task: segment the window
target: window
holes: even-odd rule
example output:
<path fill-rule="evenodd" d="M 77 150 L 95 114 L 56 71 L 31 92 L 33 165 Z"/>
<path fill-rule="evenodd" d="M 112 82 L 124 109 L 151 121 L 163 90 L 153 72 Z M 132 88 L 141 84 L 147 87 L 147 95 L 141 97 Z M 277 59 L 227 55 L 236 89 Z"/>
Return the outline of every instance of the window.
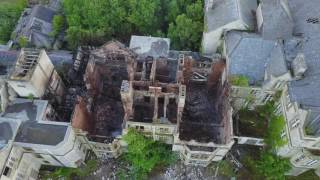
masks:
<path fill-rule="evenodd" d="M 18 84 L 17 86 L 22 88 L 26 88 L 26 86 L 24 85 Z"/>
<path fill-rule="evenodd" d="M 169 129 L 167 128 L 159 128 L 160 133 L 168 133 L 169 131 Z"/>
<path fill-rule="evenodd" d="M 307 166 L 311 166 L 318 162 L 318 160 L 311 160 L 306 163 Z"/>
<path fill-rule="evenodd" d="M 44 159 L 43 158 L 41 155 L 37 154 L 35 156 L 40 159 Z"/>
<path fill-rule="evenodd" d="M 259 90 L 253 89 L 255 90 L 251 90 L 250 94 L 251 94 L 255 96 L 257 96 L 257 95 L 259 92 Z"/>
<path fill-rule="evenodd" d="M 281 135 L 280 135 L 283 140 L 286 136 L 286 133 L 285 128 L 283 131 L 282 129 Z"/>
<path fill-rule="evenodd" d="M 30 151 L 33 152 L 33 149 L 31 148 L 24 147 L 23 149 L 26 151 Z"/>
<path fill-rule="evenodd" d="M 309 18 L 306 20 L 308 22 L 306 23 L 319 24 L 320 22 L 319 18 Z"/>
<path fill-rule="evenodd" d="M 148 96 L 144 96 L 144 102 L 150 103 L 150 97 Z"/>
<path fill-rule="evenodd" d="M 6 166 L 3 173 L 4 176 L 10 177 L 11 172 L 11 168 L 10 168 Z"/>
<path fill-rule="evenodd" d="M 280 81 L 279 81 L 275 84 L 275 88 L 277 89 L 281 87 L 282 86 L 282 82 Z"/>
<path fill-rule="evenodd" d="M 136 126 L 136 129 L 142 131 L 144 131 L 144 126 Z"/>
<path fill-rule="evenodd" d="M 305 155 L 303 153 L 302 155 L 298 157 L 295 161 L 296 163 L 304 159 L 305 157 Z"/>
<path fill-rule="evenodd" d="M 296 118 L 292 120 L 291 123 L 291 127 L 292 129 L 298 127 L 300 123 L 300 120 L 297 118 Z"/>
<path fill-rule="evenodd" d="M 49 161 L 45 160 L 42 162 L 45 164 L 49 164 Z"/>

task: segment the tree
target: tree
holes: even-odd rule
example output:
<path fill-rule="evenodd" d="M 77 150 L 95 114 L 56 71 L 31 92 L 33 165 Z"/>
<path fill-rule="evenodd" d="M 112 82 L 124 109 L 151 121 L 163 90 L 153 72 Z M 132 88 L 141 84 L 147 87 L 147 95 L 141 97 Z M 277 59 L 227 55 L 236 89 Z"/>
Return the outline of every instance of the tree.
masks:
<path fill-rule="evenodd" d="M 200 47 L 203 29 L 203 4 L 202 0 L 197 0 L 196 2 L 185 6 L 186 8 L 185 13 L 181 14 L 176 17 L 175 22 L 170 23 L 168 31 L 168 37 L 172 40 L 172 44 L 173 48 L 180 50 L 188 50 L 199 51 Z M 179 12 L 172 12 L 172 10 L 170 15 L 169 13 L 169 19 L 174 14 Z M 178 6 L 179 8 L 179 1 L 177 1 L 177 4 L 172 3 L 174 4 L 171 6 Z"/>
<path fill-rule="evenodd" d="M 160 1 L 158 0 L 151 0 L 153 1 L 147 0 L 130 0 L 128 1 L 130 10 L 129 11 L 128 21 L 132 24 L 137 31 L 137 33 L 144 34 L 152 34 L 161 28 L 160 27 L 159 16 L 157 16 L 157 9 L 158 9 L 160 5 Z"/>
<path fill-rule="evenodd" d="M 255 163 L 257 163 L 256 167 L 258 172 L 262 175 L 268 180 L 285 180 L 285 173 L 291 168 L 290 163 L 288 159 L 281 158 L 269 152 L 263 152 L 260 159 Z"/>
<path fill-rule="evenodd" d="M 168 31 L 168 37 L 171 39 L 173 48 L 179 50 L 199 50 L 201 37 L 202 35 L 202 23 L 200 22 L 194 21 L 190 18 L 185 15 L 187 14 L 182 14 L 177 17 L 175 23 L 170 23 Z"/>
<path fill-rule="evenodd" d="M 23 11 L 27 4 L 27 0 L 17 0 L 19 1 L 11 2 L 0 2 L 0 43 L 5 43 L 10 39 L 11 35 L 16 23 L 18 20 L 20 16 L 22 11 Z"/>
<path fill-rule="evenodd" d="M 145 137 L 134 129 L 129 129 L 128 133 L 122 138 L 128 143 L 128 152 L 123 156 L 124 160 L 130 163 L 133 169 L 132 173 L 135 179 L 144 179 L 149 172 L 155 167 L 161 165 L 168 165 L 175 161 L 176 157 L 168 146 L 164 144 Z"/>
<path fill-rule="evenodd" d="M 64 17 L 61 15 L 55 15 L 53 19 L 53 28 L 52 35 L 55 36 L 56 36 L 60 33 L 64 26 Z"/>

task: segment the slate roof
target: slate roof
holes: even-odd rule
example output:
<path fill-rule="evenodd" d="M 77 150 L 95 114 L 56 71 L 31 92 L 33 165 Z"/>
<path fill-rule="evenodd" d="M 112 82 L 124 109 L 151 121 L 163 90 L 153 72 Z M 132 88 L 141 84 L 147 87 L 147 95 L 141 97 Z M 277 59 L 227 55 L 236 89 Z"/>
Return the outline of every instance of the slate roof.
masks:
<path fill-rule="evenodd" d="M 294 33 L 302 36 L 300 41 L 296 40 L 295 42 L 292 40 L 287 42 L 287 53 L 292 52 L 294 56 L 297 52 L 301 52 L 304 54 L 306 63 L 308 68 L 305 74 L 303 79 L 295 81 L 289 82 L 289 92 L 291 100 L 299 103 L 303 107 L 307 109 L 309 108 L 320 107 L 320 43 L 320 21 L 317 23 L 308 22 L 308 19 L 313 18 L 320 18 L 320 11 L 316 7 L 320 7 L 320 1 L 316 0 L 301 1 L 299 0 L 289 0 L 289 6 L 291 10 L 295 24 Z M 288 56 L 288 60 L 292 60 L 289 55 Z"/>
<path fill-rule="evenodd" d="M 231 31 L 225 34 L 227 54 L 229 61 L 229 74 L 234 75 L 241 75 L 246 76 L 249 80 L 249 84 L 256 84 L 264 82 L 265 69 L 275 76 L 281 75 L 287 72 L 284 56 L 282 49 L 282 45 L 275 41 L 269 40 L 265 40 L 260 36 L 256 34 L 247 33 L 245 32 Z M 279 64 L 279 62 L 283 62 Z"/>
<path fill-rule="evenodd" d="M 16 43 L 21 35 L 30 39 L 32 44 L 38 47 L 50 47 L 55 39 L 49 35 L 53 30 L 52 26 L 52 22 L 53 18 L 56 13 L 53 9 L 45 7 L 46 6 L 37 5 L 30 9 L 26 9 L 21 16 L 17 25 L 14 32 L 15 32 L 16 36 L 14 40 Z"/>
<path fill-rule="evenodd" d="M 146 56 L 144 57 L 150 56 L 155 58 L 162 57 L 168 57 L 170 46 L 170 39 L 166 38 L 151 37 L 145 36 L 131 36 L 130 45 L 131 46 L 128 47 L 141 56 Z"/>
<path fill-rule="evenodd" d="M 69 126 L 57 125 L 49 124 L 45 124 L 29 121 L 22 123 L 19 129 L 15 138 L 15 142 L 28 143 L 32 144 L 49 145 L 53 146 L 57 145 L 63 141 L 65 137 L 68 127 Z"/>
<path fill-rule="evenodd" d="M 208 32 L 213 31 L 222 27 L 230 23 L 241 19 L 244 20 L 247 25 L 253 25 L 253 17 L 251 10 L 256 10 L 256 5 L 257 7 L 256 1 L 252 0 L 213 0 L 213 7 L 209 7 L 209 0 L 206 0 L 205 19 L 206 25 L 207 23 L 207 28 Z"/>
<path fill-rule="evenodd" d="M 208 31 L 212 31 L 221 27 L 231 22 L 235 21 L 239 19 L 239 11 L 238 7 L 237 2 L 236 0 L 214 0 L 214 8 L 208 8 L 208 9 L 205 14 L 205 18 L 207 23 L 208 29 Z"/>
<path fill-rule="evenodd" d="M 4 118 L 0 118 L 0 150 L 7 145 L 8 141 L 13 139 L 19 126 L 19 124 L 18 122 L 14 122 L 12 119 Z"/>
<path fill-rule="evenodd" d="M 46 6 L 36 5 L 32 10 L 31 18 L 32 17 L 34 17 L 40 19 L 49 23 L 51 23 L 55 14 L 56 14 L 56 12 L 50 8 L 44 7 Z"/>
<path fill-rule="evenodd" d="M 261 8 L 263 20 L 262 34 L 263 38 L 268 39 L 275 39 L 279 38 L 284 39 L 290 38 L 292 36 L 293 28 L 293 22 L 290 10 L 287 3 L 287 0 L 263 0 L 261 4 Z"/>
<path fill-rule="evenodd" d="M 18 52 L 16 51 L 4 51 L 0 50 L 0 75 L 8 75 L 12 68 L 15 64 L 18 56 Z"/>
<path fill-rule="evenodd" d="M 18 119 L 24 121 L 41 121 L 45 112 L 47 105 L 48 102 L 44 100 L 36 100 L 32 101 L 27 99 L 21 99 L 17 98 L 15 101 L 6 108 L 5 112 L 1 113 L 0 117 L 7 118 Z"/>

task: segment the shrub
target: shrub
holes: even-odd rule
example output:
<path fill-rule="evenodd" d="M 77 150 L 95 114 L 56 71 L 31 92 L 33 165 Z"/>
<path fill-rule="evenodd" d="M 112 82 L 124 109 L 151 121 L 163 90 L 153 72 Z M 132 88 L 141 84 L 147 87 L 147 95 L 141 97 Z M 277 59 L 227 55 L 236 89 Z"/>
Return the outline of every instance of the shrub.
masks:
<path fill-rule="evenodd" d="M 285 159 L 277 156 L 269 152 L 263 152 L 261 156 L 260 160 L 256 161 L 256 167 L 258 172 L 266 178 L 264 179 L 271 180 L 285 180 L 285 174 L 289 169 L 290 171 L 290 163 L 288 159 Z"/>
<path fill-rule="evenodd" d="M 145 179 L 148 173 L 152 171 L 155 167 L 160 166 L 165 166 L 175 162 L 176 158 L 175 154 L 171 150 L 169 146 L 160 142 L 153 140 L 144 136 L 135 130 L 130 128 L 128 132 L 123 138 L 128 144 L 128 152 L 122 158 L 129 163 L 132 167 L 132 171 L 131 173 L 135 179 Z"/>
<path fill-rule="evenodd" d="M 62 29 L 63 29 L 64 25 L 64 17 L 60 15 L 55 15 L 53 19 L 53 29 L 52 34 L 53 36 L 57 36 Z"/>
<path fill-rule="evenodd" d="M 26 37 L 22 36 L 20 36 L 18 40 L 18 43 L 21 48 L 26 47 L 28 43 L 28 39 Z"/>
<path fill-rule="evenodd" d="M 79 168 L 70 168 L 62 167 L 64 168 L 59 168 L 55 171 L 49 175 L 44 178 L 46 179 L 72 179 L 73 177 L 77 177 L 82 178 L 88 176 L 94 171 L 97 169 L 98 162 L 95 160 L 89 160 L 86 164 L 86 166 Z"/>
<path fill-rule="evenodd" d="M 231 84 L 235 86 L 246 87 L 250 86 L 249 85 L 249 81 L 247 77 L 240 75 L 238 76 L 232 76 L 230 79 Z"/>

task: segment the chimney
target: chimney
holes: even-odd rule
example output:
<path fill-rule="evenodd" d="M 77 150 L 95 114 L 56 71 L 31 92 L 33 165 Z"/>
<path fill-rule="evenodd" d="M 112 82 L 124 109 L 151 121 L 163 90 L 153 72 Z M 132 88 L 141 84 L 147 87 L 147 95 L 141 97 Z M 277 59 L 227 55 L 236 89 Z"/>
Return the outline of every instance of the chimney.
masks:
<path fill-rule="evenodd" d="M 298 53 L 295 59 L 293 60 L 292 64 L 291 68 L 292 67 L 293 74 L 296 79 L 302 79 L 307 69 L 307 66 L 304 55 L 303 53 Z"/>

